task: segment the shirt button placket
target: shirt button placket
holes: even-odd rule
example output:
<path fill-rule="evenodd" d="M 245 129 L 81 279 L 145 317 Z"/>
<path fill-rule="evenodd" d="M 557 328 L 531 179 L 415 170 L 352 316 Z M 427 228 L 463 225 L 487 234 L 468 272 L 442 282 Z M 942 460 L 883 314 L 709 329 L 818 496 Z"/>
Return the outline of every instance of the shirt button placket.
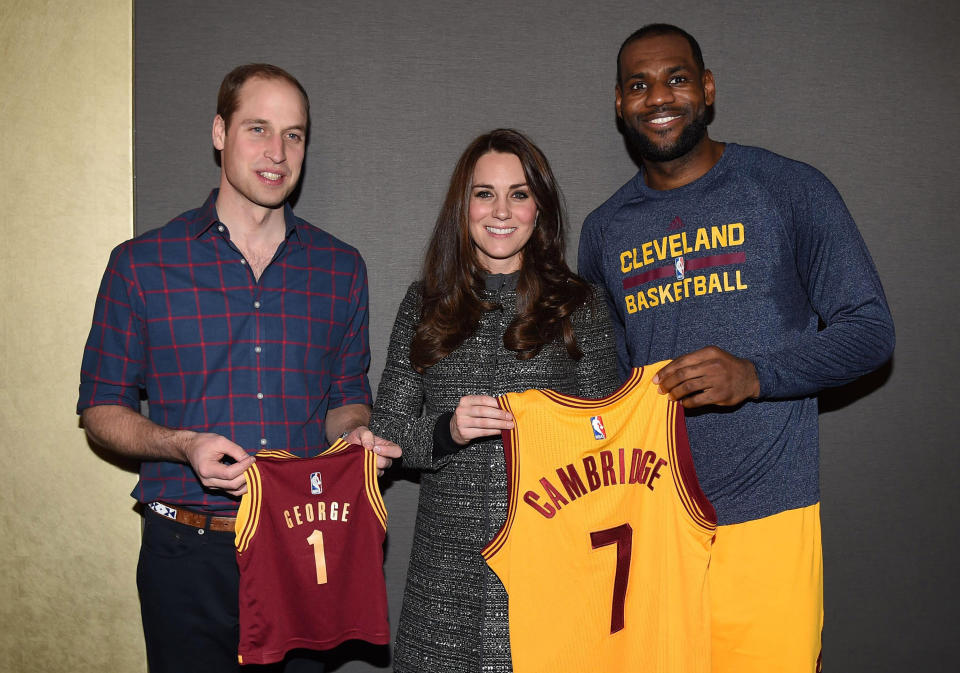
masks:
<path fill-rule="evenodd" d="M 259 355 L 263 349 L 259 345 L 262 341 L 262 321 L 259 317 L 255 320 L 256 330 L 254 351 L 256 355 L 255 358 L 256 378 L 258 388 L 262 383 L 262 364 Z M 263 418 L 263 412 L 262 401 L 265 395 L 259 389 L 256 393 L 256 397 L 261 403 L 261 418 Z M 261 308 L 262 304 L 260 300 L 255 298 L 253 302 L 253 309 L 258 312 Z M 267 437 L 261 437 L 259 443 L 261 447 L 266 447 L 268 443 Z M 265 432 L 265 427 L 262 427 L 260 431 Z"/>

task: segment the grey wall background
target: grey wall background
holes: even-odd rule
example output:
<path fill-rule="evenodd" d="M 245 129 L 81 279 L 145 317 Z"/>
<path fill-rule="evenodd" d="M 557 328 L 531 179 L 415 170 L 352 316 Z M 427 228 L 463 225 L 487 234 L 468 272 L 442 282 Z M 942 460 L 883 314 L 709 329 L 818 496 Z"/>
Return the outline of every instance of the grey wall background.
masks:
<path fill-rule="evenodd" d="M 960 172 L 953 158 L 960 143 L 960 4 L 944 2 L 755 2 L 612 2 L 439 2 L 207 2 L 145 0 L 135 3 L 135 73 L 136 229 L 143 232 L 202 202 L 219 177 L 209 139 L 219 80 L 239 62 L 269 60 L 296 74 L 311 95 L 313 127 L 297 214 L 361 248 L 370 270 L 372 384 L 378 381 L 395 310 L 408 283 L 414 278 L 455 158 L 475 135 L 501 125 L 523 129 L 547 152 L 567 197 L 571 224 L 568 257 L 574 259 L 582 219 L 635 172 L 614 122 L 615 54 L 623 38 L 643 23 L 676 22 L 698 37 L 719 89 L 712 137 L 765 147 L 820 167 L 840 189 L 874 256 L 896 319 L 898 342 L 893 364 L 866 380 L 822 397 L 822 488 L 826 590 L 824 657 L 827 671 L 954 671 L 958 654 L 954 604 L 960 596 L 955 566 L 958 460 L 953 434 L 958 368 L 958 286 L 952 263 L 957 248 Z M 386 569 L 394 628 L 398 617 L 417 496 L 417 483 L 399 474 L 385 488 L 390 524 Z M 343 652 L 345 673 L 388 668 L 387 652 Z"/>

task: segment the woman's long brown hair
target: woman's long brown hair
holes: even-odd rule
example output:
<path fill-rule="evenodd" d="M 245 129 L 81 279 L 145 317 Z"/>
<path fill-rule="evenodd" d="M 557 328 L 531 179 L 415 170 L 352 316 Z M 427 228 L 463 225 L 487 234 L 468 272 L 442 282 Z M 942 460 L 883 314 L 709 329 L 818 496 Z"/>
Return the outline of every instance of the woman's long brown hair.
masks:
<path fill-rule="evenodd" d="M 571 314 L 588 300 L 590 287 L 569 269 L 564 259 L 566 225 L 562 197 L 546 157 L 526 136 L 512 129 L 498 129 L 475 138 L 458 160 L 432 234 L 423 268 L 421 318 L 411 345 L 410 361 L 413 367 L 421 373 L 454 351 L 475 329 L 483 313 L 495 309 L 496 305 L 482 299 L 486 273 L 478 258 L 468 230 L 468 214 L 474 169 L 479 158 L 490 152 L 513 154 L 520 159 L 528 186 L 538 208 L 537 224 L 524 248 L 517 286 L 517 316 L 504 333 L 503 342 L 520 360 L 532 358 L 548 343 L 560 336 L 571 358 L 578 359 L 583 355 L 577 344 L 570 319 Z"/>

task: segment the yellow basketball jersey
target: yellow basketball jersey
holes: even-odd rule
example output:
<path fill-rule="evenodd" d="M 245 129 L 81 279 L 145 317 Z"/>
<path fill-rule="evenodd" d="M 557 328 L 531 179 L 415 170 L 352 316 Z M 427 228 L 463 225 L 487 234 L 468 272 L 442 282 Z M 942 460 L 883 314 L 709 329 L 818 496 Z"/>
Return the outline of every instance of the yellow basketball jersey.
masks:
<path fill-rule="evenodd" d="M 560 670 L 581 673 L 707 673 L 710 669 L 710 625 L 707 573 L 716 517 L 697 480 L 687 438 L 682 407 L 658 392 L 651 379 L 666 362 L 634 369 L 628 381 L 615 393 L 601 400 L 581 399 L 546 390 L 531 390 L 498 397 L 500 406 L 514 415 L 515 429 L 503 432 L 510 501 L 505 525 L 483 551 L 487 563 L 503 582 L 509 596 L 510 639 L 515 673 L 553 673 Z"/>

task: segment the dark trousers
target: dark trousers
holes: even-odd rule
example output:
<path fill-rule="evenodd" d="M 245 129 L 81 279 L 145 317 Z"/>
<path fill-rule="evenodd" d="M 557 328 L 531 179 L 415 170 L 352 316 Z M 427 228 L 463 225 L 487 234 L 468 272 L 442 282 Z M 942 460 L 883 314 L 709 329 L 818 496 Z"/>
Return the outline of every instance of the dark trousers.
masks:
<path fill-rule="evenodd" d="M 137 579 L 149 669 L 151 673 L 267 673 L 322 673 L 325 667 L 317 654 L 301 651 L 274 666 L 240 666 L 237 659 L 239 636 L 238 609 L 239 577 L 233 533 L 198 529 L 172 521 L 146 509 Z"/>

